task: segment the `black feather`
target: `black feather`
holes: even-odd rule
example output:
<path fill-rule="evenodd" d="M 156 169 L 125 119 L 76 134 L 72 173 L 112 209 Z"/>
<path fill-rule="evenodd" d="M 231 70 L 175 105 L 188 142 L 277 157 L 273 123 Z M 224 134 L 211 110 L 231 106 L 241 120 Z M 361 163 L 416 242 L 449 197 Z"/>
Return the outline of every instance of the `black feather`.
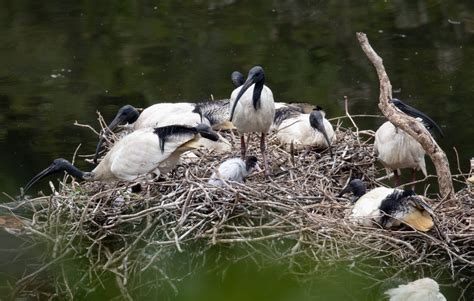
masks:
<path fill-rule="evenodd" d="M 195 127 L 186 126 L 182 125 L 169 125 L 171 126 L 167 126 L 156 128 L 155 127 L 154 132 L 159 138 L 160 144 L 160 148 L 162 153 L 164 152 L 164 148 L 166 141 L 169 136 L 181 136 L 189 134 L 193 134 L 197 133 L 197 131 Z"/>
<path fill-rule="evenodd" d="M 250 156 L 245 159 L 246 170 L 249 171 L 256 166 L 258 161 L 256 157 L 254 156 Z"/>
<path fill-rule="evenodd" d="M 394 191 L 384 199 L 381 203 L 379 208 L 383 215 L 380 222 L 383 227 L 385 227 L 395 213 L 401 210 L 403 210 L 405 201 L 410 197 L 417 194 L 412 190 L 407 189 L 407 190 L 394 189 Z"/>
<path fill-rule="evenodd" d="M 274 124 L 278 126 L 279 125 L 285 120 L 291 118 L 301 115 L 301 111 L 293 107 L 280 107 L 282 108 L 278 108 L 275 112 L 274 119 Z"/>
<path fill-rule="evenodd" d="M 203 116 L 204 117 L 209 120 L 211 126 L 215 125 L 220 124 L 229 118 L 228 114 L 230 101 L 227 99 L 222 100 L 208 101 L 197 103 L 195 108 L 192 112 L 200 114 L 202 123 Z"/>
<path fill-rule="evenodd" d="M 416 118 L 421 118 L 423 125 L 429 130 L 432 135 L 434 131 L 435 128 L 441 136 L 442 137 L 444 136 L 442 131 L 440 127 L 437 125 L 435 121 L 425 114 L 419 110 L 415 108 L 410 106 L 402 101 L 398 99 L 395 98 L 389 101 L 401 111 L 410 116 Z"/>

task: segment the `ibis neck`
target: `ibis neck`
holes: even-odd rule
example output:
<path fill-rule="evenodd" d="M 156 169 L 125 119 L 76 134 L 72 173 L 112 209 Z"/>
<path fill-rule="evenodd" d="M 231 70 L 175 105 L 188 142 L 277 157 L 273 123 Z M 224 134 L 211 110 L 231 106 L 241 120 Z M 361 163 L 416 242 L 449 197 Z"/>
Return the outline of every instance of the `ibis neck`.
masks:
<path fill-rule="evenodd" d="M 66 166 L 64 170 L 69 174 L 75 178 L 81 180 L 86 180 L 85 175 L 89 173 L 87 173 L 80 170 L 71 164 L 71 165 Z"/>
<path fill-rule="evenodd" d="M 364 187 L 357 186 L 353 188 L 353 193 L 354 195 L 357 199 L 364 195 L 366 192 L 366 191 L 365 187 Z"/>
<path fill-rule="evenodd" d="M 259 107 L 260 108 L 261 99 L 261 95 L 264 85 L 264 81 L 259 81 L 254 84 L 253 96 L 252 101 L 253 99 L 253 105 L 256 111 Z"/>

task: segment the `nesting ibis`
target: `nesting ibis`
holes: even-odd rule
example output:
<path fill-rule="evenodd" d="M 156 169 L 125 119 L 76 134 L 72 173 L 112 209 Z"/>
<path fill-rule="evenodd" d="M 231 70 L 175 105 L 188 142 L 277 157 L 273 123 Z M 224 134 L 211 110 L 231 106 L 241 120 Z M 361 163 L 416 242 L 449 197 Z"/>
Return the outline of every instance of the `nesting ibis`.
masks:
<path fill-rule="evenodd" d="M 332 156 L 331 142 L 334 138 L 335 134 L 334 130 L 330 122 L 325 117 L 325 113 L 320 106 L 316 106 L 310 114 L 303 114 L 296 110 L 289 108 L 281 108 L 276 111 L 274 124 L 276 125 L 276 136 L 281 143 L 287 145 L 293 145 L 296 149 L 300 149 L 309 147 L 324 148 L 329 148 L 330 155 Z"/>
<path fill-rule="evenodd" d="M 80 170 L 64 159 L 55 159 L 51 165 L 32 178 L 25 187 L 25 193 L 34 183 L 51 174 L 63 171 L 80 180 L 91 181 L 102 181 L 106 182 L 122 180 L 129 181 L 134 181 L 150 174 L 160 175 L 168 172 L 175 167 L 181 154 L 187 151 L 200 146 L 199 140 L 201 137 L 215 141 L 219 139 L 218 135 L 206 124 L 200 124 L 194 127 L 174 125 L 156 128 L 146 128 L 135 131 L 118 141 L 110 150 L 99 164 L 90 172 L 85 172 Z"/>
<path fill-rule="evenodd" d="M 172 125 L 176 125 L 195 126 L 201 123 L 207 124 L 216 129 L 230 127 L 228 120 L 228 114 L 229 100 L 218 100 L 216 101 L 202 102 L 197 104 L 191 103 L 162 103 L 153 105 L 144 110 L 140 115 L 133 106 L 129 105 L 123 106 L 119 111 L 113 121 L 109 124 L 108 129 L 112 131 L 120 124 L 126 123 L 131 124 L 132 130 L 137 130 L 145 128 L 153 128 Z M 202 140 L 202 146 L 208 149 L 221 153 L 230 151 L 232 145 L 226 139 L 219 135 L 219 141 L 217 142 L 206 140 Z M 103 134 L 97 145 L 95 155 L 93 160 L 96 163 L 105 138 Z"/>
<path fill-rule="evenodd" d="M 416 195 L 413 190 L 405 190 L 382 187 L 375 188 L 367 192 L 365 184 L 359 179 L 352 179 L 349 183 L 341 192 L 339 196 L 351 191 L 354 195 L 352 201 L 355 203 L 350 215 L 350 219 L 364 226 L 370 226 L 373 221 L 385 228 L 397 227 L 402 223 L 406 224 L 417 230 L 425 232 L 430 230 L 434 225 L 432 217 L 434 214 L 429 205 L 425 202 L 421 196 Z"/>

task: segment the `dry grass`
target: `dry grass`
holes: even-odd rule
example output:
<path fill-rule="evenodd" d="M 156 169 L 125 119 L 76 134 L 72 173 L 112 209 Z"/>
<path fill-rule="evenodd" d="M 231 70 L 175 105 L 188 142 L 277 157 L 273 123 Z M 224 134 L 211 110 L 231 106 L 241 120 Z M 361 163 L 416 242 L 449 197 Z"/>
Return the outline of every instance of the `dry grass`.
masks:
<path fill-rule="evenodd" d="M 66 177 L 51 195 L 29 200 L 26 204 L 37 204 L 26 231 L 32 233 L 29 240 L 46 242 L 52 256 L 45 257 L 43 266 L 16 282 L 16 293 L 21 294 L 31 289 L 33 282 L 50 281 L 40 277 L 46 268 L 72 256 L 84 260 L 84 270 L 72 280 L 66 272 L 57 273 L 53 290 L 58 297 L 74 296 L 81 282 L 101 286 L 100 279 L 105 274 L 114 275 L 123 297 L 132 298 L 137 275 L 153 269 L 161 280 L 173 287 L 173 282 L 156 262 L 171 253 L 188 252 L 190 256 L 197 256 L 214 245 L 243 245 L 250 252 L 263 252 L 272 257 L 291 260 L 295 272 L 308 272 L 298 258 L 315 260 L 310 269 L 317 269 L 317 265 L 325 261 L 357 263 L 353 270 L 369 277 L 370 269 L 379 269 L 383 266 L 390 266 L 402 272 L 416 267 L 430 275 L 449 267 L 454 280 L 473 271 L 474 261 L 473 190 L 467 188 L 457 193 L 457 202 L 433 201 L 436 212 L 436 228 L 427 233 L 405 228 L 390 231 L 377 227 L 363 227 L 350 224 L 345 218 L 351 205 L 348 199 L 335 197 L 350 177 L 362 177 L 372 185 L 380 185 L 374 178 L 377 172 L 369 135 L 360 132 L 360 139 L 352 131 L 338 127 L 337 141 L 334 145 L 334 159 L 325 152 L 302 152 L 293 156 L 280 148 L 273 139 L 269 144 L 270 161 L 273 175 L 269 181 L 261 173 L 250 176 L 245 184 L 235 184 L 220 188 L 207 185 L 207 178 L 224 157 L 206 154 L 197 161 L 180 165 L 169 178 L 161 181 L 143 184 L 141 193 L 130 193 L 131 184 L 121 183 L 112 186 L 99 183 L 67 184 L 71 179 Z M 285 245 L 275 243 L 280 239 L 285 239 Z M 248 152 L 258 154 L 254 147 Z"/>

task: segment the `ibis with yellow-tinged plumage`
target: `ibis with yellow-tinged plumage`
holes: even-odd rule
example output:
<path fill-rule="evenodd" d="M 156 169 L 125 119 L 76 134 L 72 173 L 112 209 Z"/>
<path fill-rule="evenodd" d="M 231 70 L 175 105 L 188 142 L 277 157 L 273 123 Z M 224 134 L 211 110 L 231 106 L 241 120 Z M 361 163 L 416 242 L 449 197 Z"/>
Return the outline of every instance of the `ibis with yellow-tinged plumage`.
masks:
<path fill-rule="evenodd" d="M 401 223 L 406 224 L 417 230 L 425 232 L 430 230 L 434 225 L 432 216 L 435 215 L 429 205 L 425 202 L 421 196 L 415 194 L 414 190 L 405 190 L 382 187 L 375 188 L 367 192 L 365 184 L 359 179 L 354 179 L 340 192 L 339 197 L 348 192 L 355 194 L 351 201 L 355 203 L 350 215 L 350 220 L 365 226 L 369 226 L 374 222 L 380 225 L 384 228 L 390 228 L 400 226 Z"/>

